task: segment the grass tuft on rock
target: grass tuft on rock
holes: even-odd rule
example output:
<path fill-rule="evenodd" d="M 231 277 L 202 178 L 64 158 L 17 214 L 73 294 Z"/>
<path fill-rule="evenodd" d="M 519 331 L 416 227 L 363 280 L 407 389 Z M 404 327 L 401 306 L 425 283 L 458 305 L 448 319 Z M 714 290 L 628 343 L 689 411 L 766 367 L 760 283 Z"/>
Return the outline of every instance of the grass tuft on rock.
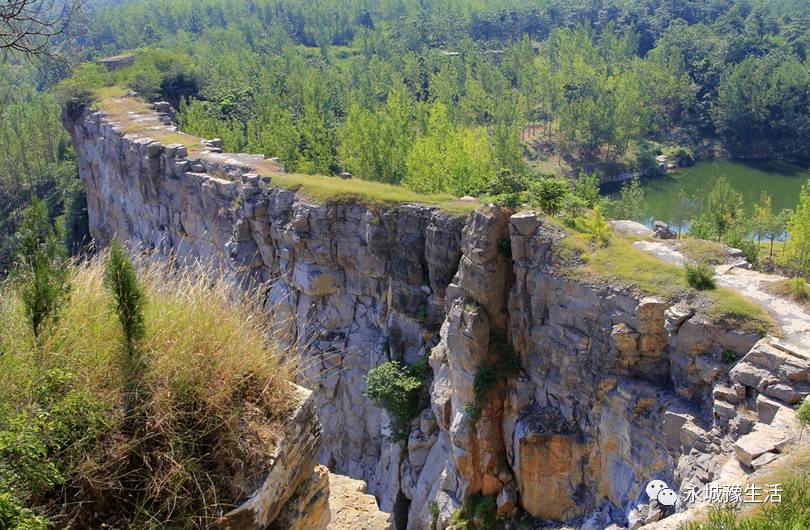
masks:
<path fill-rule="evenodd" d="M 630 240 L 616 233 L 612 234 L 608 246 L 588 245 L 588 235 L 574 232 L 556 244 L 558 257 L 570 262 L 579 260 L 581 265 L 566 268 L 566 273 L 575 277 L 582 277 L 597 281 L 638 290 L 646 294 L 669 300 L 689 297 L 695 295 L 702 297 L 707 307 L 705 313 L 712 322 L 725 324 L 749 332 L 764 334 L 778 331 L 778 325 L 766 310 L 756 303 L 731 290 L 721 288 L 699 293 L 690 286 L 683 268 L 665 262 L 634 246 Z"/>
<path fill-rule="evenodd" d="M 131 414 L 139 419 L 131 423 L 121 403 L 127 384 L 120 368 L 123 335 L 111 293 L 105 288 L 102 258 L 72 270 L 72 293 L 47 335 L 35 340 L 13 285 L 6 284 L 0 293 L 0 500 L 24 522 L 47 518 L 51 525 L 96 528 L 106 525 L 136 528 L 207 527 L 244 499 L 265 467 L 291 408 L 289 369 L 281 364 L 275 349 L 268 343 L 267 319 L 254 300 L 236 295 L 225 279 L 213 279 L 212 271 L 178 272 L 156 264 L 141 268 L 137 278 L 145 290 L 144 333 L 137 343 L 144 367 L 139 402 Z M 65 497 L 75 501 L 65 506 Z"/>

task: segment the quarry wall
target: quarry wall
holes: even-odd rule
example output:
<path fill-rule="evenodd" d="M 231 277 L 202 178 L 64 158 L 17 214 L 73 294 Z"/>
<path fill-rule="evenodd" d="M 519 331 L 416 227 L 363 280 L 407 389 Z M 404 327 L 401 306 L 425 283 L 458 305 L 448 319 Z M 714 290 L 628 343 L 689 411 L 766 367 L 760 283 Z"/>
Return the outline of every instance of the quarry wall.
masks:
<path fill-rule="evenodd" d="M 185 263 L 201 260 L 230 271 L 245 289 L 264 289 L 279 338 L 299 366 L 299 384 L 311 390 L 323 432 L 319 461 L 333 471 L 363 480 L 399 529 L 444 528 L 465 500 L 477 494 L 494 496 L 499 514 L 525 513 L 536 519 L 568 521 L 583 528 L 640 527 L 687 506 L 665 507 L 646 498 L 646 482 L 660 478 L 677 491 L 691 486 L 704 487 L 734 467 L 748 473 L 760 456 L 778 454 L 796 433 L 791 405 L 810 390 L 810 365 L 804 353 L 780 349 L 761 337 L 713 323 L 685 301 L 674 302 L 641 295 L 619 287 L 571 277 L 555 267 L 554 255 L 566 232 L 534 211 L 516 213 L 487 204 L 464 216 L 426 205 L 369 206 L 358 202 L 319 203 L 279 185 L 244 157 L 233 158 L 217 149 L 191 155 L 186 147 L 153 141 L 148 131 L 130 135 L 104 112 L 87 110 L 80 117 L 64 119 L 76 147 L 80 176 L 87 193 L 91 234 L 102 247 L 116 237 L 136 248 Z M 364 396 L 368 371 L 389 359 L 411 363 L 426 355 L 432 368 L 429 404 L 413 423 L 406 444 L 388 439 L 388 417 Z M 476 374 L 519 358 L 518 369 L 498 379 L 482 404 L 475 393 Z M 734 352 L 742 361 L 732 367 L 723 360 L 723 352 Z M 156 117 L 154 129 L 174 127 Z"/>

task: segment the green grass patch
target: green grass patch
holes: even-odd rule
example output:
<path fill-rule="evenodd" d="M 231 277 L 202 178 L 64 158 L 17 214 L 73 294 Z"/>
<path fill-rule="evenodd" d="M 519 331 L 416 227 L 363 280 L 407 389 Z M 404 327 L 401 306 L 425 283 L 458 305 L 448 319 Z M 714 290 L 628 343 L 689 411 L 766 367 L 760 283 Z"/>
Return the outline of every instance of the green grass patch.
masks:
<path fill-rule="evenodd" d="M 724 263 L 727 259 L 727 252 L 725 246 L 716 242 L 705 240 L 688 238 L 677 240 L 675 244 L 676 249 L 691 260 L 699 264 L 714 265 L 718 265 Z"/>
<path fill-rule="evenodd" d="M 447 194 L 420 194 L 402 186 L 371 181 L 314 175 L 283 173 L 275 173 L 271 175 L 272 183 L 286 189 L 296 190 L 307 198 L 320 203 L 359 203 L 369 206 L 393 206 L 410 203 L 436 206 L 451 214 L 458 215 L 467 215 L 481 205 L 478 201 L 463 201 Z"/>
<path fill-rule="evenodd" d="M 683 297 L 694 291 L 689 285 L 683 268 L 663 261 L 633 246 L 631 241 L 618 234 L 612 234 L 606 248 L 588 244 L 585 235 L 574 233 L 557 243 L 557 254 L 564 256 L 579 256 L 584 265 L 565 270 L 568 274 L 607 282 L 637 289 L 647 294 L 669 300 Z M 731 290 L 720 288 L 701 293 L 710 303 L 706 314 L 712 322 L 725 324 L 742 330 L 764 334 L 768 332 L 777 332 L 778 326 L 768 312 L 758 304 Z"/>
<path fill-rule="evenodd" d="M 634 287 L 646 293 L 670 299 L 687 289 L 688 285 L 680 267 L 666 263 L 659 259 L 633 246 L 631 242 L 621 236 L 614 234 L 610 237 L 609 244 L 605 247 L 594 249 L 590 254 L 584 269 L 586 273 L 595 277 L 608 280 L 615 279 L 625 285 Z"/>
<path fill-rule="evenodd" d="M 705 293 L 712 302 L 707 312 L 708 317 L 714 322 L 728 325 L 744 331 L 762 334 L 771 333 L 778 334 L 779 326 L 767 311 L 760 305 L 729 289 L 719 288 Z"/>

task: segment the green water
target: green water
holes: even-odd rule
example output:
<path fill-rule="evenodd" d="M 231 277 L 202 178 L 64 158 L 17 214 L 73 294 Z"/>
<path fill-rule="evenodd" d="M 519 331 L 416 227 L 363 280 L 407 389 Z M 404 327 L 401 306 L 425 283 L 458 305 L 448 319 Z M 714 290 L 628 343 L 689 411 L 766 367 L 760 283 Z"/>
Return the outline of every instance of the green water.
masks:
<path fill-rule="evenodd" d="M 749 211 L 753 211 L 753 206 L 758 200 L 762 191 L 766 191 L 771 195 L 775 211 L 796 206 L 802 185 L 810 178 L 810 169 L 776 161 L 747 162 L 719 160 L 699 162 L 692 167 L 671 171 L 667 176 L 643 180 L 650 217 L 647 221 L 660 220 L 673 225 L 681 205 L 678 198 L 679 190 L 684 189 L 687 195 L 694 200 L 699 210 L 705 208 L 706 198 L 720 176 L 726 176 L 732 186 L 743 194 L 746 207 Z M 619 186 L 611 186 L 603 191 L 612 198 L 617 198 Z"/>

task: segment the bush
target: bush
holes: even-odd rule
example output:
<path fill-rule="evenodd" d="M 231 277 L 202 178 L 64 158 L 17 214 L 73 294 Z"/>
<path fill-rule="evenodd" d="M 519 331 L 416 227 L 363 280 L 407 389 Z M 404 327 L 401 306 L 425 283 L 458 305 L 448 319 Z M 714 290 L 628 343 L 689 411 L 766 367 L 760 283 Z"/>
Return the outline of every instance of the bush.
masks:
<path fill-rule="evenodd" d="M 500 169 L 496 174 L 487 190 L 485 190 L 484 196 L 488 197 L 496 204 L 512 209 L 517 209 L 524 203 L 524 196 L 527 189 L 525 179 L 523 176 L 508 169 Z"/>
<path fill-rule="evenodd" d="M 522 368 L 520 357 L 514 351 L 506 336 L 500 332 L 494 331 L 490 338 L 490 351 L 498 356 L 497 360 L 479 366 L 474 377 L 473 385 L 475 401 L 464 404 L 464 411 L 470 416 L 473 421 L 477 421 L 492 392 L 500 382 L 519 373 Z"/>
<path fill-rule="evenodd" d="M 699 290 L 704 290 L 713 289 L 716 287 L 714 278 L 715 272 L 711 266 L 702 263 L 696 264 L 690 263 L 686 263 L 685 268 L 685 274 L 688 284 L 693 288 Z"/>
<path fill-rule="evenodd" d="M 20 530 L 47 530 L 50 526 L 46 517 L 39 516 L 19 502 L 8 492 L 4 492 L 0 491 L 0 528 Z"/>
<path fill-rule="evenodd" d="M 547 215 L 556 215 L 563 209 L 566 197 L 570 192 L 570 188 L 568 182 L 564 179 L 549 177 L 544 177 L 530 184 L 530 204 L 539 206 Z"/>
<path fill-rule="evenodd" d="M 800 302 L 806 302 L 810 301 L 810 288 L 803 278 L 797 277 L 787 279 L 786 284 L 787 290 L 791 299 Z"/>
<path fill-rule="evenodd" d="M 611 227 L 603 215 L 601 205 L 598 204 L 594 206 L 589 217 L 583 223 L 584 230 L 589 234 L 591 242 L 599 244 L 601 246 L 607 246 L 610 240 Z"/>
<path fill-rule="evenodd" d="M 759 263 L 759 245 L 756 241 L 743 236 L 737 233 L 733 233 L 726 236 L 723 242 L 729 246 L 743 251 L 746 259 L 753 267 L 757 267 Z"/>
<path fill-rule="evenodd" d="M 810 397 L 805 397 L 801 404 L 797 406 L 797 417 L 799 422 L 802 427 L 810 427 Z"/>
<path fill-rule="evenodd" d="M 425 357 L 421 362 L 408 365 L 395 361 L 386 362 L 370 370 L 366 378 L 367 385 L 366 396 L 377 406 L 385 409 L 391 420 L 391 439 L 395 441 L 406 441 L 409 434 L 410 422 L 418 416 L 423 407 L 423 393 L 428 367 Z"/>
<path fill-rule="evenodd" d="M 497 522 L 497 501 L 495 495 L 485 496 L 479 493 L 468 498 L 461 510 L 455 512 L 451 520 L 453 527 L 459 530 L 471 530 L 475 529 L 486 530 L 495 530 Z"/>

